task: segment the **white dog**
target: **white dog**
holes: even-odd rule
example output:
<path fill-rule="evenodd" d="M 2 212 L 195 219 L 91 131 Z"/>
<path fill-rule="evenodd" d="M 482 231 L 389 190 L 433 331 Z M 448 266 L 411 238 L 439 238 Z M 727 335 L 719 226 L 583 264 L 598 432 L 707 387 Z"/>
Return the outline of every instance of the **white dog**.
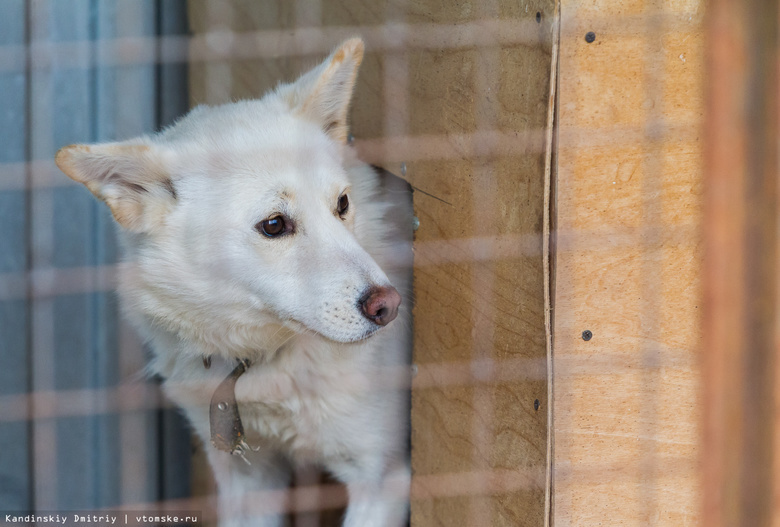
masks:
<path fill-rule="evenodd" d="M 281 525 L 285 506 L 271 489 L 285 488 L 295 465 L 318 463 L 347 485 L 349 500 L 344 525 L 352 527 L 395 526 L 405 522 L 409 481 L 406 456 L 408 399 L 388 372 L 402 371 L 408 352 L 410 302 L 402 302 L 397 289 L 408 291 L 408 273 L 398 261 L 409 249 L 388 244 L 388 204 L 379 200 L 380 178 L 372 168 L 357 160 L 347 141 L 347 113 L 364 45 L 360 39 L 347 40 L 320 66 L 258 100 L 197 108 L 164 132 L 117 143 L 66 146 L 56 156 L 58 166 L 109 206 L 123 233 L 126 258 L 121 270 L 119 288 L 123 309 L 155 351 L 150 370 L 163 378 L 166 392 L 186 413 L 197 434 L 204 440 L 220 491 L 221 525 Z"/>

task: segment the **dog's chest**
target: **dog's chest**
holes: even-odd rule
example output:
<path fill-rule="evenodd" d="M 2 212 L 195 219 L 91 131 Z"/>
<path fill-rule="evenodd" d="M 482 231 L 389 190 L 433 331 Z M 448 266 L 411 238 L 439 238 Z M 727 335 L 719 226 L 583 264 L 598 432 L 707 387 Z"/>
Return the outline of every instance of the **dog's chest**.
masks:
<path fill-rule="evenodd" d="M 323 447 L 330 445 L 337 450 L 342 430 L 353 428 L 350 422 L 359 419 L 367 400 L 371 398 L 371 372 L 365 363 L 341 359 L 337 361 L 292 361 L 283 366 L 258 368 L 247 372 L 240 380 L 236 387 L 236 394 L 248 442 L 256 442 L 285 450 L 297 458 L 323 454 Z"/>

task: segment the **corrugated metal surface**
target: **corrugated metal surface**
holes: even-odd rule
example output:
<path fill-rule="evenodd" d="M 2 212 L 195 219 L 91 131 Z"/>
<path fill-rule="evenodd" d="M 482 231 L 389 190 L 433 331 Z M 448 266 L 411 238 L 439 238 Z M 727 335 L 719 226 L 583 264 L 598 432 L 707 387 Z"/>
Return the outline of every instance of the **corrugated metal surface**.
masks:
<path fill-rule="evenodd" d="M 4 0 L 0 5 L 0 201 L 0 465 L 0 510 L 47 510 L 109 507 L 187 495 L 189 484 L 189 436 L 173 411 L 159 409 L 158 387 L 140 377 L 145 352 L 121 320 L 111 281 L 100 278 L 118 261 L 118 251 L 113 222 L 107 208 L 56 170 L 52 159 L 57 149 L 66 144 L 120 139 L 152 131 L 172 121 L 187 109 L 186 64 L 121 59 L 134 40 L 156 45 L 158 36 L 186 32 L 185 2 L 177 0 Z M 135 405 L 122 404 L 128 388 L 144 403 Z M 107 43 L 118 43 L 113 54 L 105 52 Z"/>

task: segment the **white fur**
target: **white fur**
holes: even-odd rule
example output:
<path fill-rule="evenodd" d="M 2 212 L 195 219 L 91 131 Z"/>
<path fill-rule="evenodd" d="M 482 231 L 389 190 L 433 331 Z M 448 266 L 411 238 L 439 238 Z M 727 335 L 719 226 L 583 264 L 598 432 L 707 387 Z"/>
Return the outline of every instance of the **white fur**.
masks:
<path fill-rule="evenodd" d="M 281 517 L 263 511 L 280 508 L 265 490 L 284 488 L 294 465 L 315 463 L 325 467 L 346 484 L 351 498 L 344 525 L 357 527 L 401 525 L 405 516 L 408 478 L 404 448 L 406 437 L 406 399 L 401 389 L 380 383 L 405 363 L 410 303 L 403 301 L 397 319 L 382 329 L 361 314 L 359 300 L 371 286 L 393 285 L 404 295 L 409 289 L 405 272 L 392 259 L 395 251 L 384 235 L 386 206 L 377 200 L 378 182 L 375 172 L 357 159 L 346 141 L 346 113 L 363 47 L 359 38 L 344 42 L 320 67 L 260 99 L 213 107 L 197 107 L 173 127 L 159 134 L 114 144 L 66 147 L 57 155 L 58 166 L 108 204 L 123 229 L 126 258 L 120 278 L 120 294 L 124 310 L 155 350 L 150 370 L 164 378 L 166 393 L 183 409 L 206 447 L 221 492 L 220 511 L 222 525 L 280 525 Z M 248 443 L 260 451 L 247 454 L 252 466 L 209 445 L 209 401 L 215 389 L 233 367 L 237 358 L 248 358 L 253 364 L 237 383 L 236 393 Z M 269 239 L 254 227 L 274 214 L 283 214 L 294 222 L 293 234 Z M 343 218 L 335 211 L 338 199 L 346 191 L 350 204 Z M 211 369 L 204 369 L 202 358 L 213 357 Z"/>

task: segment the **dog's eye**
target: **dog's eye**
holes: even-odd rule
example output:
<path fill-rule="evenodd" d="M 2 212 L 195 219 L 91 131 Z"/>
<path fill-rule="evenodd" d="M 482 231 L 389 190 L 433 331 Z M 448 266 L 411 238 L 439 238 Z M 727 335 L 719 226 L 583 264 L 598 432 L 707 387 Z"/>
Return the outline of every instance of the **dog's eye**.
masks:
<path fill-rule="evenodd" d="M 345 194 L 339 198 L 337 207 L 337 211 L 339 215 L 343 216 L 346 212 L 349 206 L 349 201 L 348 196 Z"/>
<path fill-rule="evenodd" d="M 261 233 L 269 237 L 274 237 L 284 233 L 286 230 L 286 224 L 284 218 L 281 216 L 275 216 L 260 222 L 254 227 Z"/>

